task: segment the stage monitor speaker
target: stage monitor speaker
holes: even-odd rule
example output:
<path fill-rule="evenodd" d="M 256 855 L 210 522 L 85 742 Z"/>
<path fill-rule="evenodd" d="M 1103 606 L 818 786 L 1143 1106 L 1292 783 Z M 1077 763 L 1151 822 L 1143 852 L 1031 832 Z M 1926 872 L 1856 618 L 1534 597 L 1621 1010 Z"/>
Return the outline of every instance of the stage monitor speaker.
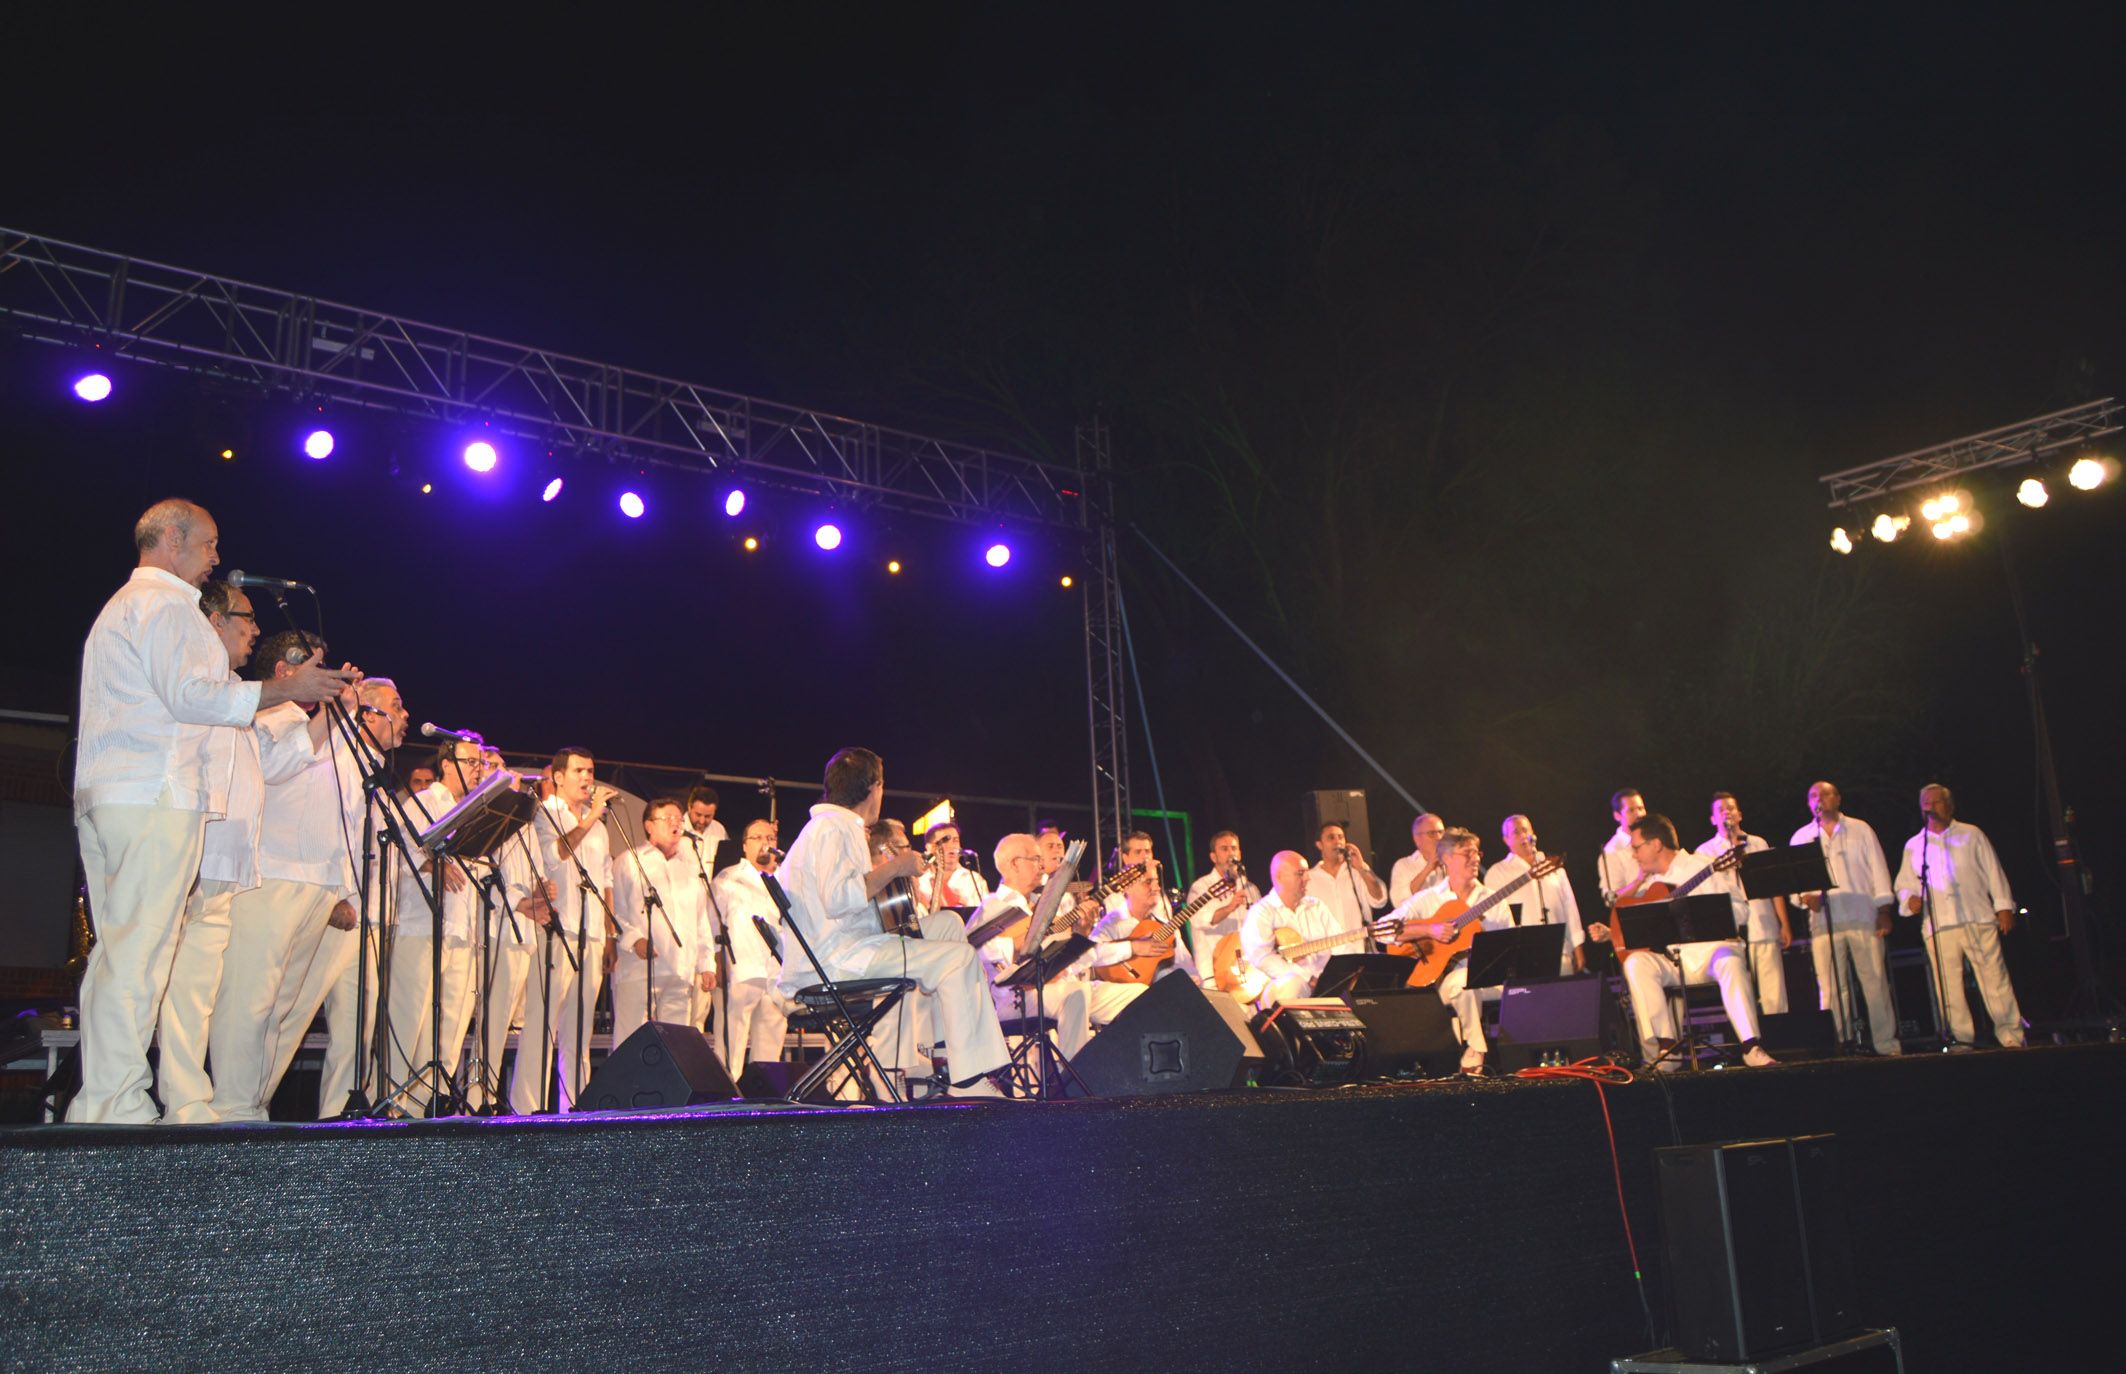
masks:
<path fill-rule="evenodd" d="M 1781 1013 L 1766 1013 L 1761 1016 L 1760 1038 L 1767 1050 L 1782 1059 L 1806 1059 L 1832 1056 L 1837 1051 L 1837 1038 L 1834 1018 L 1831 1012 L 1812 1008 Z"/>
<path fill-rule="evenodd" d="M 1571 976 L 1520 983 L 1506 983 L 1501 992 L 1498 1035 L 1493 1050 L 1493 1065 L 1499 1072 L 1510 1073 L 1551 1060 L 1568 1064 L 1607 1052 L 1614 1004 L 1608 994 L 1607 979 L 1599 976 Z"/>
<path fill-rule="evenodd" d="M 1839 1208 L 1833 1142 L 1830 1136 L 1760 1140 L 1662 1149 L 1655 1151 L 1676 1346 L 1694 1360 L 1740 1362 L 1819 1342 L 1855 1330 L 1852 1270 Z"/>
<path fill-rule="evenodd" d="M 1247 1013 L 1228 994 L 1203 989 L 1184 973 L 1160 978 L 1121 1011 L 1072 1058 L 1071 1063 L 1084 1087 L 1097 1096 L 1147 1095 L 1214 1090 L 1246 1085 L 1250 1073 L 1262 1065 L 1263 1052 L 1248 1026 Z"/>
<path fill-rule="evenodd" d="M 1301 797 L 1304 843 L 1299 847 L 1311 863 L 1319 854 L 1314 847 L 1322 825 L 1335 821 L 1343 826 L 1347 842 L 1367 856 L 1369 863 L 1375 859 L 1368 816 L 1366 793 L 1359 789 L 1330 789 L 1304 792 Z M 1391 856 L 1379 856 L 1384 865 Z"/>
<path fill-rule="evenodd" d="M 1365 1027 L 1364 1055 L 1359 1069 L 1360 1077 L 1377 1078 L 1420 1072 L 1431 1078 L 1458 1072 L 1461 1046 L 1453 1031 L 1451 1009 L 1442 1003 L 1435 988 L 1407 988 L 1384 992 L 1355 993 L 1344 999 Z"/>
<path fill-rule="evenodd" d="M 739 1093 L 704 1032 L 686 1025 L 649 1021 L 613 1050 L 588 1080 L 576 1110 L 636 1110 L 679 1107 L 697 1103 L 730 1100 Z"/>

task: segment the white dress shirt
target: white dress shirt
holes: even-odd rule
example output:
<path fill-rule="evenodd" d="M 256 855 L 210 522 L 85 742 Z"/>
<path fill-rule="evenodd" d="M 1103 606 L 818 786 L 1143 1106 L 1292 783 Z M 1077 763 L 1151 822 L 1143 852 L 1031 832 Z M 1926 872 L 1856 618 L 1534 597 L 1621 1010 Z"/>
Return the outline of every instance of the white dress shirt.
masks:
<path fill-rule="evenodd" d="M 1791 844 L 1821 844 L 1833 886 L 1825 895 L 1825 911 L 1811 913 L 1811 930 L 1818 930 L 1827 911 L 1834 929 L 1874 929 L 1877 907 L 1894 902 L 1894 890 L 1885 857 L 1876 834 L 1866 822 L 1843 815 L 1831 829 L 1824 832 L 1815 820 L 1795 831 Z"/>
<path fill-rule="evenodd" d="M 424 939 L 433 937 L 434 925 L 427 894 L 440 887 L 445 944 L 456 946 L 470 944 L 474 914 L 482 900 L 476 884 L 484 880 L 489 864 L 472 860 L 472 878 L 453 892 L 447 879 L 439 876 L 456 866 L 457 860 L 439 855 L 429 872 L 417 872 L 400 859 L 394 865 L 397 881 L 396 919 L 401 922 L 401 933 Z M 432 783 L 411 795 L 404 805 L 414 826 L 423 828 L 449 811 L 459 800 L 440 782 Z"/>
<path fill-rule="evenodd" d="M 217 761 L 209 766 L 209 777 L 228 777 L 229 793 L 212 797 L 209 808 L 222 816 L 205 826 L 200 874 L 203 879 L 232 883 L 239 891 L 258 886 L 261 879 L 260 844 L 267 785 L 289 780 L 316 760 L 306 729 L 275 735 L 261 725 L 268 711 L 243 730 L 224 729 L 211 732 L 207 753 Z M 227 769 L 218 761 L 225 754 L 233 760 Z M 300 708 L 284 702 L 300 716 Z"/>
<path fill-rule="evenodd" d="M 198 606 L 199 590 L 164 569 L 138 566 L 97 617 L 84 645 L 74 800 L 76 817 L 101 804 L 153 805 L 212 814 L 213 781 L 208 777 L 208 741 L 214 727 L 248 727 L 258 708 L 262 683 L 232 678 L 227 651 Z"/>
<path fill-rule="evenodd" d="M 1443 883 L 1422 888 L 1395 910 L 1391 919 L 1425 922 L 1433 920 L 1437 914 L 1455 895 L 1448 885 Z M 1502 930 L 1515 928 L 1509 902 L 1499 902 L 1478 919 L 1483 930 Z M 1482 881 L 1473 882 L 1463 900 L 1465 907 L 1473 908 L 1492 894 L 1492 890 Z"/>
<path fill-rule="evenodd" d="M 355 899 L 357 878 L 355 859 L 362 842 L 364 807 L 359 767 L 335 734 L 307 766 L 281 781 L 267 781 L 259 843 L 261 877 L 328 888 L 347 901 Z M 255 729 L 268 739 L 261 749 L 270 752 L 308 742 L 309 715 L 296 703 L 282 703 L 258 715 Z"/>
<path fill-rule="evenodd" d="M 1906 842 L 1895 886 L 1900 912 L 1908 900 L 1921 894 L 1920 872 L 1923 858 L 1931 899 L 1925 906 L 1925 934 L 1933 934 L 1936 927 L 1976 924 L 1994 925 L 1999 911 L 2015 909 L 2013 896 L 1988 838 L 1976 826 L 1953 820 L 1941 835 L 1923 829 Z"/>
<path fill-rule="evenodd" d="M 711 875 L 719 873 L 717 858 L 721 847 L 728 842 L 727 832 L 721 821 L 712 818 L 705 829 L 696 831 L 689 822 L 682 822 L 681 856 L 690 861 L 696 845 L 689 840 L 698 841 L 702 867 Z M 696 882 L 700 881 L 697 873 Z"/>
<path fill-rule="evenodd" d="M 1392 867 L 1388 884 L 1389 902 L 1390 906 L 1399 906 L 1414 894 L 1416 877 L 1428 867 L 1428 862 L 1419 851 L 1414 850 L 1409 854 L 1397 859 Z M 1426 883 L 1428 887 L 1444 884 L 1445 880 L 1444 868 L 1434 868 Z"/>
<path fill-rule="evenodd" d="M 716 965 L 707 898 L 693 866 L 691 853 L 683 840 L 670 860 L 652 844 L 646 842 L 624 853 L 614 864 L 613 902 L 621 949 L 632 954 L 636 941 L 648 936 L 659 977 L 670 978 L 714 970 Z M 646 891 L 655 890 L 662 903 L 662 912 L 645 911 Z"/>
<path fill-rule="evenodd" d="M 1360 894 L 1365 892 L 1365 882 L 1347 861 L 1333 875 L 1321 866 L 1309 867 L 1306 876 L 1306 894 L 1320 902 L 1340 920 L 1340 928 L 1356 927 L 1366 922 L 1372 912 L 1388 906 L 1385 894 L 1381 900 L 1373 901 L 1368 894 L 1362 904 Z"/>
<path fill-rule="evenodd" d="M 944 901 L 935 900 L 936 885 L 927 871 L 915 878 L 914 893 L 916 902 L 927 910 L 935 910 L 942 906 L 979 908 L 990 891 L 986 882 L 977 871 L 956 865 L 946 877 Z"/>
<path fill-rule="evenodd" d="M 824 801 L 811 807 L 811 818 L 790 845 L 778 876 L 790 901 L 794 918 L 830 979 L 860 977 L 871 961 L 863 942 L 885 937 L 865 883 L 872 865 L 865 823 L 853 810 Z M 786 992 L 813 984 L 818 978 L 801 951 L 788 949 L 780 981 Z"/>
<path fill-rule="evenodd" d="M 715 911 L 719 911 L 728 931 L 731 948 L 731 978 L 735 981 L 777 978 L 782 970 L 772 950 L 764 942 L 752 918 L 759 915 L 784 943 L 783 957 L 802 959 L 802 953 L 787 948 L 792 942 L 782 932 L 782 914 L 763 884 L 761 870 L 743 859 L 719 872 L 714 879 Z"/>
<path fill-rule="evenodd" d="M 1500 909 L 1508 913 L 1510 925 L 1512 908 L 1518 903 L 1520 910 L 1519 925 L 1562 924 L 1567 931 L 1562 953 L 1561 972 L 1571 972 L 1572 950 L 1585 942 L 1582 918 L 1568 874 L 1562 868 L 1531 881 L 1502 902 Z M 1511 852 L 1489 867 L 1482 876 L 1482 886 L 1488 891 L 1497 891 L 1529 872 L 1529 863 Z"/>
<path fill-rule="evenodd" d="M 589 926 L 585 937 L 593 941 L 606 939 L 604 910 L 598 897 L 584 895 L 575 861 L 580 861 L 600 894 L 611 891 L 613 882 L 610 844 L 603 822 L 590 828 L 570 858 L 561 853 L 559 840 L 579 825 L 579 819 L 562 798 L 553 795 L 542 804 L 543 814 L 532 819 L 545 875 L 559 890 L 554 922 L 556 933 L 574 942 L 584 922 L 586 904 L 589 910 Z"/>
<path fill-rule="evenodd" d="M 1222 920 L 1216 918 L 1217 912 L 1233 899 L 1230 894 L 1213 899 L 1192 915 L 1188 923 L 1195 963 L 1200 971 L 1208 971 L 1215 947 L 1226 935 L 1239 933 L 1248 908 L 1261 899 L 1261 893 L 1251 880 L 1242 879 L 1240 906 Z M 1183 907 L 1199 899 L 1222 875 L 1214 868 L 1195 879 L 1184 895 Z"/>
<path fill-rule="evenodd" d="M 1089 958 L 1092 966 L 1101 967 L 1127 961 L 1131 956 L 1130 944 L 1139 920 L 1172 921 L 1173 906 L 1162 890 L 1142 918 L 1131 914 L 1127 892 L 1113 894 L 1107 901 L 1102 915 L 1089 934 L 1096 944 Z M 1160 969 L 1160 978 L 1173 971 L 1179 971 L 1195 977 L 1198 969 L 1197 961 L 1178 928 L 1171 934 L 1176 944 L 1172 963 Z"/>
<path fill-rule="evenodd" d="M 1704 893 L 1725 892 L 1731 899 L 1739 932 L 1747 919 L 1748 939 L 1754 944 L 1777 943 L 1780 934 L 1777 913 L 1770 898 L 1749 899 L 1744 889 L 1739 866 L 1710 876 L 1697 890 Z M 1692 851 L 1709 863 L 1725 855 L 1734 845 L 1723 834 L 1716 833 Z M 1770 848 L 1769 842 L 1757 835 L 1744 832 L 1745 853 L 1767 852 Z"/>
<path fill-rule="evenodd" d="M 1598 856 L 1598 886 L 1605 908 L 1614 905 L 1618 893 L 1631 887 L 1640 871 L 1630 848 L 1636 837 L 1630 827 L 1621 825 L 1604 844 Z"/>
<path fill-rule="evenodd" d="M 1250 907 L 1242 923 L 1242 955 L 1250 964 L 1275 982 L 1302 977 L 1311 984 L 1335 952 L 1362 952 L 1363 941 L 1355 937 L 1347 948 L 1318 951 L 1295 961 L 1276 951 L 1275 931 L 1282 927 L 1293 931 L 1305 942 L 1352 928 L 1357 923 L 1344 920 L 1310 892 L 1303 895 L 1296 909 L 1287 906 L 1275 888 L 1268 895 Z"/>

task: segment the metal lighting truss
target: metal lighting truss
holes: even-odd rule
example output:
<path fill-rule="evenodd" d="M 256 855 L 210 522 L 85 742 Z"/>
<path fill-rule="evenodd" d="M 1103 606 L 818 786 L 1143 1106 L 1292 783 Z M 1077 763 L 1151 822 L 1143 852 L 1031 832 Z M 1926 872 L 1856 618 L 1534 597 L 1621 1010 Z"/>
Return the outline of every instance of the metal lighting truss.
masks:
<path fill-rule="evenodd" d="M 982 526 L 1014 522 L 1083 536 L 1090 568 L 1083 599 L 1096 836 L 1118 839 L 1129 823 L 1125 678 L 1108 431 L 1098 419 L 1077 431 L 1077 467 L 1047 463 L 310 297 L 0 228 L 0 321 L 21 337 L 66 345 L 95 344 L 104 355 L 300 394 L 327 402 L 452 423 L 483 422 L 495 433 L 625 461 L 712 474 L 820 495 L 855 506 Z"/>
<path fill-rule="evenodd" d="M 2115 421 L 2121 407 L 2113 398 L 2104 399 L 1820 477 L 1828 491 L 1831 509 L 1857 504 L 1914 487 L 1941 483 L 1974 471 L 2032 461 L 2060 449 L 2115 433 L 2122 427 Z"/>
<path fill-rule="evenodd" d="M 1011 521 L 1083 531 L 1083 476 L 1070 468 L 436 325 L 0 228 L 0 314 L 18 335 L 50 342 L 99 345 L 107 356 L 192 371 L 352 406 L 453 423 L 484 421 L 495 433 L 626 461 L 725 476 L 816 493 L 856 506 L 980 525 Z"/>

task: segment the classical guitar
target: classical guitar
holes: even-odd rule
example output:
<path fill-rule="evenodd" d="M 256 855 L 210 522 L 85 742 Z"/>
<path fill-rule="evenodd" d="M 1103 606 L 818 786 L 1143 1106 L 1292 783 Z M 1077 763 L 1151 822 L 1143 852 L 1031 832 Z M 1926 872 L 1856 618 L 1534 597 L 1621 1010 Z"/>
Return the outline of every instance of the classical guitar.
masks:
<path fill-rule="evenodd" d="M 923 937 L 920 921 L 922 913 L 914 897 L 915 878 L 910 877 L 892 879 L 873 900 L 883 933 L 919 939 Z M 935 859 L 928 859 L 925 864 L 933 874 L 936 870 Z"/>
<path fill-rule="evenodd" d="M 1213 951 L 1213 981 L 1221 991 L 1237 995 L 1254 981 L 1250 976 L 1263 973 L 1242 956 L 1240 933 L 1234 932 L 1223 937 Z M 1322 937 L 1303 939 L 1299 932 L 1288 927 L 1278 927 L 1272 932 L 1278 953 L 1293 961 L 1347 944 L 1363 941 L 1369 932 L 1368 927 L 1361 926 Z"/>
<path fill-rule="evenodd" d="M 1616 912 L 1623 907 L 1654 903 L 1686 896 L 1715 874 L 1733 869 L 1740 865 L 1747 846 L 1746 841 L 1735 845 L 1697 874 L 1673 887 L 1658 879 L 1619 898 L 1611 909 L 1608 924 L 1610 938 L 1620 958 L 1633 951 L 1626 946 L 1621 925 L 1616 918 Z"/>
<path fill-rule="evenodd" d="M 1452 939 L 1438 940 L 1426 937 L 1407 943 L 1391 943 L 1385 946 L 1385 953 L 1414 957 L 1418 962 L 1407 980 L 1407 986 L 1422 988 L 1436 985 L 1455 960 L 1468 952 L 1480 930 L 1483 916 L 1528 883 L 1560 870 L 1566 855 L 1546 855 L 1536 865 L 1472 905 L 1451 896 L 1428 917 L 1411 919 L 1423 924 L 1453 923 Z M 1392 916 L 1381 923 L 1381 930 L 1398 935 L 1402 922 Z"/>
<path fill-rule="evenodd" d="M 1163 942 L 1171 940 L 1180 926 L 1214 901 L 1230 895 L 1234 889 L 1231 879 L 1220 876 L 1208 889 L 1176 910 L 1165 921 L 1151 916 L 1138 922 L 1128 938 L 1157 940 Z M 1147 984 L 1154 980 L 1158 968 L 1172 956 L 1145 955 L 1132 957 L 1125 962 L 1094 968 L 1094 976 L 1102 981 Z"/>
<path fill-rule="evenodd" d="M 1090 889 L 1083 896 L 1064 900 L 1076 902 L 1069 915 L 1058 914 L 1043 945 L 1045 951 L 1076 934 L 1078 925 L 1086 925 L 1108 896 L 1127 887 L 1144 873 L 1144 865 L 1136 864 L 1121 870 Z M 1021 943 L 1033 916 L 1031 911 L 1011 906 L 968 932 L 968 941 L 978 947 L 1002 935 L 1011 936 L 1015 947 Z"/>

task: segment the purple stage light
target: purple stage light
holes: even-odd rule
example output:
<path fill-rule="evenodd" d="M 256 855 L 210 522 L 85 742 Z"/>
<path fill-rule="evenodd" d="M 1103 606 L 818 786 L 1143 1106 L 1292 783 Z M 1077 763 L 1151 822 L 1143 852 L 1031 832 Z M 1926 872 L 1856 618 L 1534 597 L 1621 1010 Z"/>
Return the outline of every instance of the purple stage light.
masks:
<path fill-rule="evenodd" d="M 639 495 L 631 490 L 622 493 L 619 499 L 619 507 L 623 514 L 632 519 L 640 518 L 645 513 L 645 503 Z"/>
<path fill-rule="evenodd" d="M 985 553 L 985 560 L 991 568 L 1002 568 L 1008 563 L 1011 557 L 1011 551 L 1008 545 L 1000 542 L 990 546 Z"/>
<path fill-rule="evenodd" d="M 72 390 L 77 397 L 85 402 L 96 403 L 107 399 L 112 391 L 112 383 L 108 376 L 99 372 L 91 372 L 80 377 L 72 384 Z"/>
<path fill-rule="evenodd" d="M 822 523 L 815 531 L 815 541 L 820 550 L 831 551 L 837 549 L 842 543 L 842 533 L 838 526 L 832 523 Z"/>
<path fill-rule="evenodd" d="M 545 487 L 541 496 L 542 502 L 552 502 L 560 493 L 564 484 L 563 478 L 555 477 Z"/>
<path fill-rule="evenodd" d="M 329 430 L 319 429 L 308 433 L 303 442 L 303 451 L 311 460 L 323 460 L 331 455 L 335 447 L 335 437 Z"/>
<path fill-rule="evenodd" d="M 477 440 L 467 444 L 463 452 L 463 461 L 468 468 L 477 473 L 489 473 L 497 466 L 498 454 L 494 446 L 483 440 Z"/>
<path fill-rule="evenodd" d="M 726 495 L 723 504 L 723 509 L 727 517 L 735 518 L 741 514 L 746 507 L 746 494 L 741 489 L 734 489 Z"/>

